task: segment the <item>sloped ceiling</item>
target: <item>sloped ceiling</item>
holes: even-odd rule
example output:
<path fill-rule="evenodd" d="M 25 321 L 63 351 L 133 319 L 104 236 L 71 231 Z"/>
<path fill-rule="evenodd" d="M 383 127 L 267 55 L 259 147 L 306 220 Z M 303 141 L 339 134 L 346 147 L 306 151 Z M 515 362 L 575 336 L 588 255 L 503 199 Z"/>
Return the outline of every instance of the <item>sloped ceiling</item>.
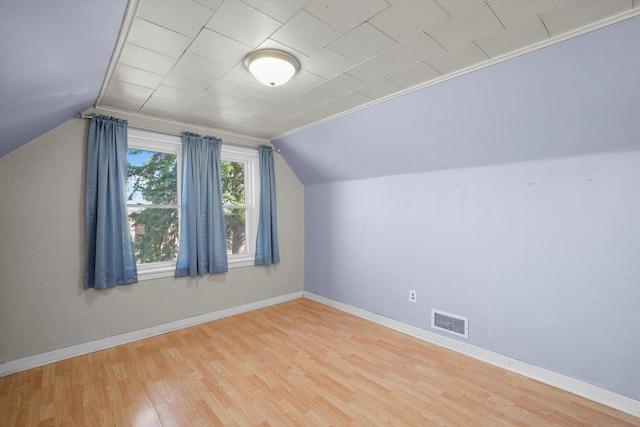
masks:
<path fill-rule="evenodd" d="M 270 140 L 295 132 L 402 93 L 406 93 L 429 84 L 439 85 L 450 77 L 476 69 L 640 13 L 640 0 L 128 0 L 0 0 L 0 156 L 93 106 L 105 111 L 175 121 Z M 274 88 L 260 85 L 242 65 L 245 55 L 262 46 L 287 50 L 302 62 L 302 71 L 285 86 Z"/>
<path fill-rule="evenodd" d="M 305 185 L 382 176 L 469 167 L 616 151 L 640 150 L 640 15 L 620 22 L 506 61 L 395 98 L 273 141 L 291 168 Z"/>
<path fill-rule="evenodd" d="M 585 31 L 635 12 L 633 0 L 138 0 L 132 0 L 130 23 L 97 107 L 103 109 L 124 110 L 270 140 L 378 101 L 388 96 L 431 84 L 471 68 L 498 62 L 514 53 L 555 42 L 576 32 Z M 262 86 L 245 68 L 243 59 L 255 49 L 274 48 L 288 51 L 301 62 L 302 69 L 288 84 L 277 87 Z"/>
<path fill-rule="evenodd" d="M 0 0 L 0 157 L 56 127 L 95 104 L 112 55 L 127 6 L 127 0 Z"/>

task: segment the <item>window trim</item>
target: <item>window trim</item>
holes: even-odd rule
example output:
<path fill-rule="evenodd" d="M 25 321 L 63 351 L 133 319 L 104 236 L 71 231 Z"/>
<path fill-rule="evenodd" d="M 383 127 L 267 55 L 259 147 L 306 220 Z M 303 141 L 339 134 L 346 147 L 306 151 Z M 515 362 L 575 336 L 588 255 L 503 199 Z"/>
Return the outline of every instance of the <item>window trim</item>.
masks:
<path fill-rule="evenodd" d="M 230 268 L 251 266 L 255 264 L 255 240 L 257 236 L 258 220 L 259 186 L 258 153 L 257 149 L 252 149 L 233 146 L 225 146 L 223 142 L 221 150 L 221 160 L 240 162 L 245 163 L 245 198 L 246 220 L 246 231 L 245 235 L 247 252 L 244 254 L 228 254 L 228 267 Z M 247 191 L 248 187 L 252 191 Z"/>
<path fill-rule="evenodd" d="M 246 244 L 247 252 L 243 254 L 228 254 L 228 269 L 246 267 L 255 265 L 255 240 L 257 236 L 259 201 L 259 174 L 258 149 L 254 149 L 227 145 L 223 142 L 221 146 L 221 160 L 245 162 L 245 204 L 247 213 L 246 232 Z M 178 155 L 177 171 L 178 175 L 178 203 L 179 215 L 181 215 L 182 147 L 181 136 L 169 135 L 157 132 L 128 128 L 128 148 L 163 152 Z M 175 261 L 144 264 L 137 264 L 138 277 L 139 281 L 170 277 L 175 277 Z"/>

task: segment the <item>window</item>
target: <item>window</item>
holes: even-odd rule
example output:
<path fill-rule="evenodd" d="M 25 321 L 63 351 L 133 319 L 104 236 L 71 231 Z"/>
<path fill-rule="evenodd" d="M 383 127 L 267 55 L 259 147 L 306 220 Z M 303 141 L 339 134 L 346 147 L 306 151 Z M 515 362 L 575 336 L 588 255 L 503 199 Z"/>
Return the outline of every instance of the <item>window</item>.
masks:
<path fill-rule="evenodd" d="M 222 197 L 224 208 L 229 267 L 250 265 L 254 265 L 255 247 L 255 241 L 257 233 L 258 219 L 258 195 L 259 187 L 258 164 L 258 151 L 239 147 L 227 146 L 222 145 L 221 158 Z"/>
<path fill-rule="evenodd" d="M 129 129 L 128 178 L 128 215 L 140 280 L 174 276 L 179 240 L 181 171 L 181 138 L 133 129 Z M 221 150 L 222 195 L 224 207 L 229 268 L 253 265 L 257 229 L 258 179 L 258 150 L 227 146 L 223 144 Z"/>

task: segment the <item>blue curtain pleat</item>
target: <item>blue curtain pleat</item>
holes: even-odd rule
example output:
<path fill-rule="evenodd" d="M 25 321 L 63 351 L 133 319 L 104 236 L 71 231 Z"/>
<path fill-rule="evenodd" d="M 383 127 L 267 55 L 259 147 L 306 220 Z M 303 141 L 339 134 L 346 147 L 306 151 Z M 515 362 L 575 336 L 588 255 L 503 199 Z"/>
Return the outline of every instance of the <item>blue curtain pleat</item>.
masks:
<path fill-rule="evenodd" d="M 221 190 L 221 139 L 184 132 L 182 137 L 183 171 L 180 240 L 176 269 L 176 277 L 221 273 L 228 271 L 225 226 Z"/>
<path fill-rule="evenodd" d="M 134 283 L 138 281 L 136 263 L 132 238 L 129 231 L 126 200 L 127 162 L 127 121 L 103 116 L 92 115 L 88 138 L 86 184 L 86 262 L 84 288 L 106 289 L 114 286 Z"/>
<path fill-rule="evenodd" d="M 256 245 L 255 265 L 270 265 L 278 263 L 280 260 L 278 243 L 277 228 L 276 191 L 274 164 L 272 149 L 268 146 L 261 145 L 259 148 L 260 192 L 259 223 Z"/>

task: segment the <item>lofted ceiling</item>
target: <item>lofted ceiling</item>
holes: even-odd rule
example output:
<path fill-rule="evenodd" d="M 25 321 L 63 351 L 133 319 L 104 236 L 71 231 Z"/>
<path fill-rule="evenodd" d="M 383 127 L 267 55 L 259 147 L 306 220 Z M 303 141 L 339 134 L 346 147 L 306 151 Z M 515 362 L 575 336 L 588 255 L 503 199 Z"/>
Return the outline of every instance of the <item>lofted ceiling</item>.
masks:
<path fill-rule="evenodd" d="M 95 104 L 107 71 L 127 7 L 127 0 L 0 0 L 0 157 L 12 151 L 65 122 Z"/>
<path fill-rule="evenodd" d="M 364 0 L 139 0 L 123 44 L 98 105 L 181 121 L 268 139 L 288 133 L 403 91 L 437 81 L 468 68 L 488 63 L 517 51 L 558 38 L 581 27 L 592 25 L 633 10 L 633 0 Z M 243 60 L 248 53 L 261 48 L 277 48 L 291 53 L 301 62 L 302 70 L 287 85 L 267 88 L 255 80 L 244 67 Z"/>
<path fill-rule="evenodd" d="M 639 13 L 640 0 L 128 0 L 84 0 L 1 0 L 2 32 L 0 56 L 2 121 L 0 125 L 0 156 L 44 132 L 31 126 L 29 116 L 49 118 L 46 126 L 53 127 L 92 106 L 108 111 L 132 113 L 189 123 L 271 140 L 353 110 L 449 78 Z M 302 69 L 287 85 L 267 88 L 256 81 L 242 65 L 246 55 L 258 48 L 278 48 L 293 54 L 301 63 Z M 18 122 L 28 135 L 19 137 L 15 129 Z"/>

